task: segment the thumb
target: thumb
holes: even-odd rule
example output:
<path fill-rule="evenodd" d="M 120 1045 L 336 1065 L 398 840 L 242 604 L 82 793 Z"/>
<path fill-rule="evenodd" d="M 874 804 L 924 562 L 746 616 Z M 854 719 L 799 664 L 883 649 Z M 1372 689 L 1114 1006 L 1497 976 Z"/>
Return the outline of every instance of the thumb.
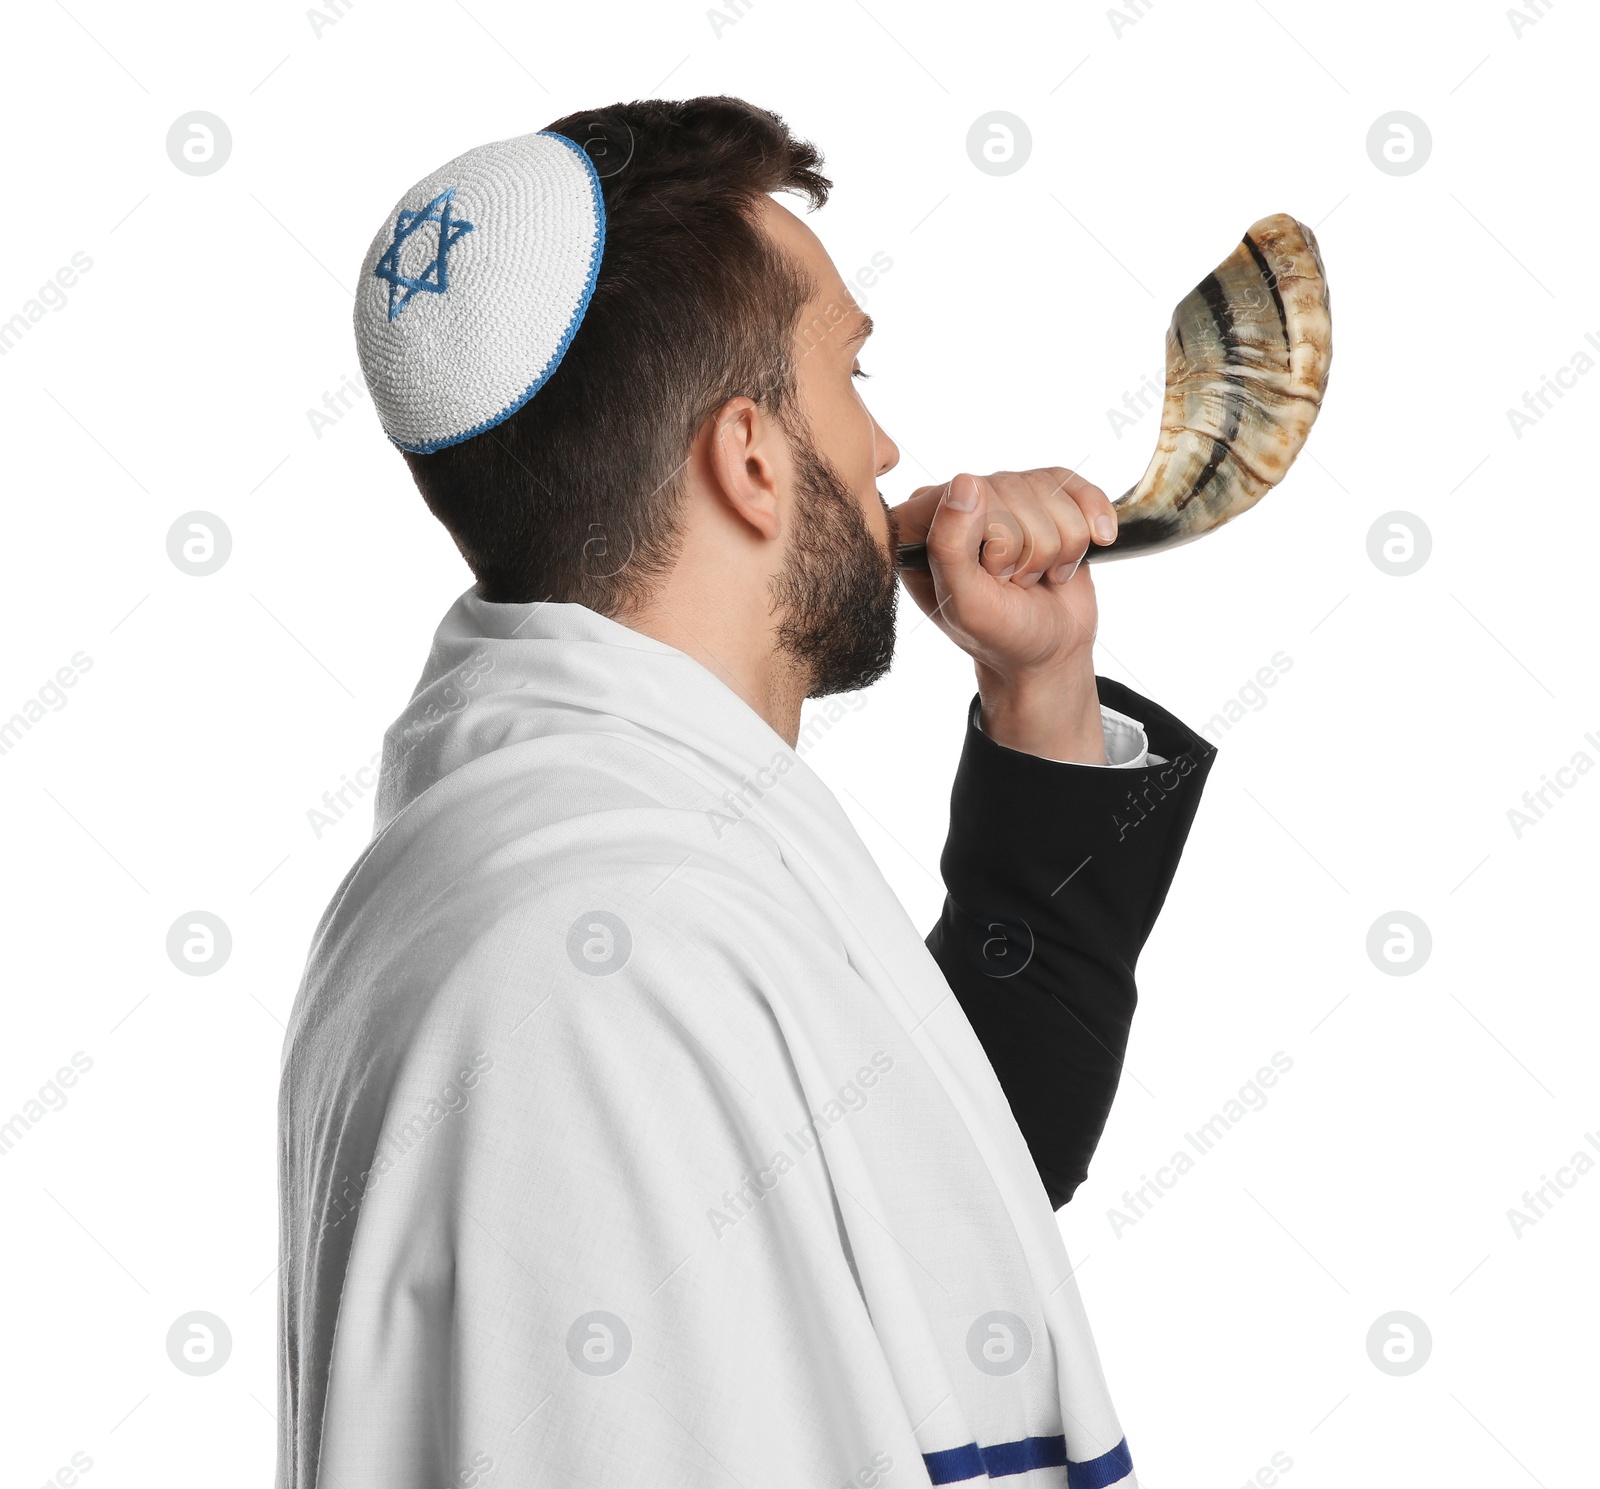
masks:
<path fill-rule="evenodd" d="M 984 479 L 964 472 L 955 476 L 942 490 L 926 534 L 930 570 L 937 588 L 960 604 L 963 598 L 987 583 L 988 576 L 983 572 L 980 557 L 991 493 Z"/>

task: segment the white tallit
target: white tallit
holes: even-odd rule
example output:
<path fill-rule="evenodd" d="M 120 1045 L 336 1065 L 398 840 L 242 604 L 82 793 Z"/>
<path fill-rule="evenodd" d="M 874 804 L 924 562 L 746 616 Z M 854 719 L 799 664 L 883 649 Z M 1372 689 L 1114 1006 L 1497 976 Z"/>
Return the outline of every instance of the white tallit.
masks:
<path fill-rule="evenodd" d="M 468 592 L 443 620 L 413 703 L 387 734 L 374 837 L 319 925 L 286 1040 L 280 1106 L 282 1215 L 280 1489 L 402 1489 L 742 1485 L 749 1489 L 870 1489 L 1005 1477 L 1018 1486 L 1136 1483 L 1051 1207 L 991 1066 L 939 969 L 828 788 L 759 716 L 696 660 L 580 606 L 486 604 Z"/>

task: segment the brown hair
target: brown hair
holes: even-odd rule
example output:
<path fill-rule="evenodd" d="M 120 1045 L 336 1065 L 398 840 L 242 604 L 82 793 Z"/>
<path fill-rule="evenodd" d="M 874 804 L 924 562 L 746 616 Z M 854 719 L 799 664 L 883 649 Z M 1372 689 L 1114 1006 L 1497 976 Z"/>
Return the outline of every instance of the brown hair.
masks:
<path fill-rule="evenodd" d="M 764 193 L 793 189 L 822 206 L 831 187 L 816 148 L 792 136 L 781 118 L 737 98 L 707 97 L 679 102 L 641 101 L 569 116 L 548 127 L 586 149 L 601 178 L 607 220 L 605 246 L 592 299 L 568 351 L 551 380 L 513 416 L 471 439 L 433 453 L 403 455 L 429 508 L 447 528 L 490 601 L 570 600 L 617 618 L 641 601 L 677 557 L 681 470 L 694 435 L 707 415 L 731 397 L 749 395 L 791 426 L 794 327 L 813 287 L 756 225 L 752 209 Z"/>

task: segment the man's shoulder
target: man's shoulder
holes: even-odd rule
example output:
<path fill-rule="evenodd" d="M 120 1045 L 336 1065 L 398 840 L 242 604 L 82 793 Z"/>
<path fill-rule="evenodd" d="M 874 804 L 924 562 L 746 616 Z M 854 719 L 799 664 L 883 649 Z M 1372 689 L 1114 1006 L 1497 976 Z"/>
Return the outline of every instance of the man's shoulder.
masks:
<path fill-rule="evenodd" d="M 589 812 L 526 832 L 513 815 L 478 817 L 464 830 L 474 841 L 446 855 L 417 835 L 365 863 L 346 885 L 312 948 L 296 1009 L 296 1029 L 311 1027 L 302 1013 L 314 1011 L 385 1042 L 437 1025 L 497 1026 L 530 996 L 562 987 L 579 999 L 641 984 L 653 991 L 691 985 L 701 990 L 689 1016 L 758 991 L 796 966 L 846 959 L 835 928 L 798 886 L 778 844 L 754 820 L 721 826 L 690 807 L 655 807 Z"/>

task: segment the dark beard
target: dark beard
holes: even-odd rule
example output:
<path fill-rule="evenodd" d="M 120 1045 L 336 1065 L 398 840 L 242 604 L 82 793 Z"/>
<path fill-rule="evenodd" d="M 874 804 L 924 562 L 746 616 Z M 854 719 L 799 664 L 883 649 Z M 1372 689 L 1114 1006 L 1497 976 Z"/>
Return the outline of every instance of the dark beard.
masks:
<path fill-rule="evenodd" d="M 806 698 L 820 698 L 865 688 L 883 676 L 892 664 L 895 641 L 897 582 L 891 558 L 896 542 L 895 519 L 885 506 L 889 524 L 888 551 L 880 549 L 854 496 L 804 434 L 790 432 L 799 473 L 794 538 L 783 569 L 773 582 L 773 601 L 781 616 L 777 637 L 778 648 L 808 675 Z"/>

